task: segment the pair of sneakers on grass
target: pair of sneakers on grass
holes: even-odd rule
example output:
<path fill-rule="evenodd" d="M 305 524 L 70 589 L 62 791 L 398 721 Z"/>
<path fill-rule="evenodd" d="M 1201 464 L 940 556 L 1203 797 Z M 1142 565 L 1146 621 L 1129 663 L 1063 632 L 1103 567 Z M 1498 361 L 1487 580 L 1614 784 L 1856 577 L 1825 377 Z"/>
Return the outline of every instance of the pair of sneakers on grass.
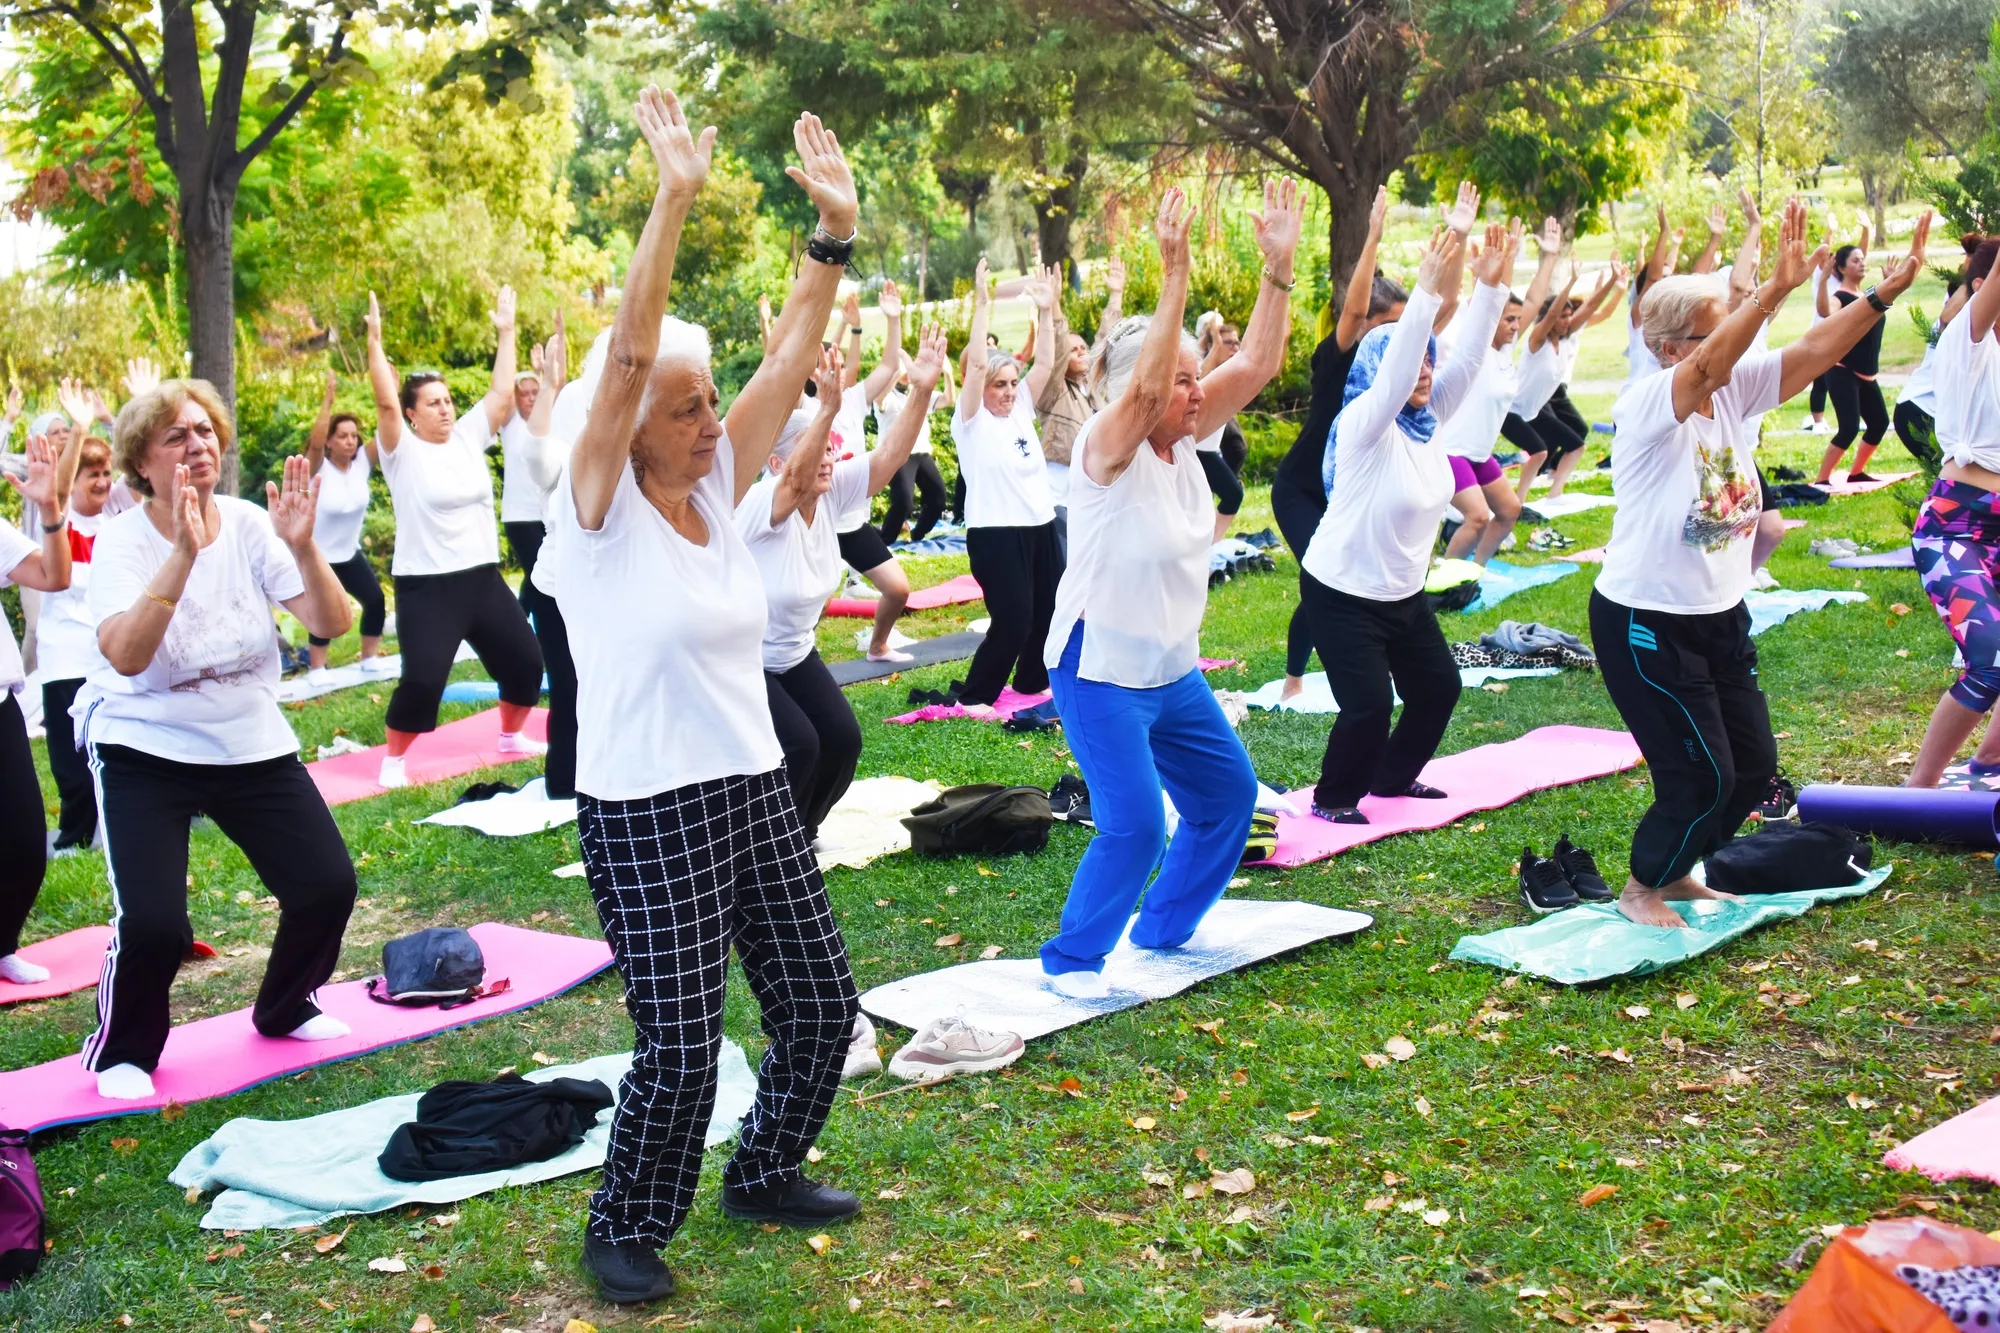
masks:
<path fill-rule="evenodd" d="M 1522 903 L 1534 914 L 1543 915 L 1570 908 L 1581 902 L 1612 902 L 1617 896 L 1601 877 L 1591 852 L 1573 845 L 1566 834 L 1561 834 L 1548 857 L 1537 857 L 1531 847 L 1523 847 L 1519 872 L 1519 892 Z"/>

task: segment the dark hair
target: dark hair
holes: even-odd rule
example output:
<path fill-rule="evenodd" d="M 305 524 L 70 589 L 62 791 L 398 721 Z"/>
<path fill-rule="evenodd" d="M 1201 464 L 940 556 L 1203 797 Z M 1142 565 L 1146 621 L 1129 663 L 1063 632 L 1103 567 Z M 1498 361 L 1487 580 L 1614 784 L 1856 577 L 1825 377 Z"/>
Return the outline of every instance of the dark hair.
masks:
<path fill-rule="evenodd" d="M 342 423 L 351 423 L 355 426 L 357 437 L 363 434 L 361 423 L 358 417 L 351 413 L 339 413 L 329 417 L 327 433 L 329 440 Z"/>
<path fill-rule="evenodd" d="M 1507 303 L 1507 306 L 1520 305 L 1524 304 L 1524 299 L 1518 295 L 1509 290 Z"/>
<path fill-rule="evenodd" d="M 1382 315 L 1395 306 L 1407 303 L 1408 297 L 1405 288 L 1393 280 L 1378 274 L 1374 279 L 1371 289 L 1367 317 L 1371 319 Z"/>
<path fill-rule="evenodd" d="M 1844 268 L 1848 259 L 1860 249 L 1857 245 L 1849 244 L 1839 247 L 1833 254 L 1833 267 L 1836 275 Z"/>
<path fill-rule="evenodd" d="M 440 373 L 424 371 L 410 374 L 403 381 L 400 392 L 401 407 L 406 411 L 414 408 L 418 391 L 425 385 L 433 382 L 444 383 L 444 378 Z"/>
<path fill-rule="evenodd" d="M 1970 283 L 1983 280 L 1992 272 L 1996 257 L 2000 257 L 2000 237 L 1984 241 L 1966 262 L 1965 281 Z"/>
<path fill-rule="evenodd" d="M 1556 293 L 1549 293 L 1544 299 L 1540 305 L 1534 319 L 1537 323 L 1546 318 L 1558 297 Z"/>

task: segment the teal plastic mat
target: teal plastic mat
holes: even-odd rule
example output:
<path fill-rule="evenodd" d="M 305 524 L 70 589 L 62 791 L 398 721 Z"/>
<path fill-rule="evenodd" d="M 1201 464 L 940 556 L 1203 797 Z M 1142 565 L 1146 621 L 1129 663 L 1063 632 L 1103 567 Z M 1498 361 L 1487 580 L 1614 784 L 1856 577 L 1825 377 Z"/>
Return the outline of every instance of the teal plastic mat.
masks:
<path fill-rule="evenodd" d="M 1854 885 L 1820 890 L 1749 896 L 1736 901 L 1706 900 L 1674 904 L 1690 925 L 1679 929 L 1636 925 L 1619 913 L 1614 904 L 1581 904 L 1523 926 L 1461 938 L 1449 956 L 1454 960 L 1476 962 L 1572 985 L 1661 971 L 1714 949 L 1770 922 L 1798 917 L 1818 903 L 1868 894 L 1885 881 L 1892 867 L 1883 864 Z"/>
<path fill-rule="evenodd" d="M 1517 565 L 1495 558 L 1487 565 L 1479 597 L 1464 610 L 1469 613 L 1490 608 L 1516 593 L 1559 580 L 1578 571 L 1580 565 L 1565 561 L 1555 561 L 1537 565 Z"/>

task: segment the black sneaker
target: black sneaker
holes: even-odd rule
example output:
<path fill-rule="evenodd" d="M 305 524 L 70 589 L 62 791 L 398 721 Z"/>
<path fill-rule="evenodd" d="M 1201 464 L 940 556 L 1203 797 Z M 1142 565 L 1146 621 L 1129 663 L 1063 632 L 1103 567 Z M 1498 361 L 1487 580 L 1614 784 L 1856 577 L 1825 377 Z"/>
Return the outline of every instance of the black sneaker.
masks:
<path fill-rule="evenodd" d="M 1773 774 L 1763 798 L 1753 811 L 1765 820 L 1782 820 L 1788 818 L 1797 801 L 1797 791 L 1795 785 L 1782 773 Z"/>
<path fill-rule="evenodd" d="M 1405 797 L 1423 799 L 1445 799 L 1449 795 L 1444 791 L 1414 780 L 1403 789 L 1387 792 L 1374 792 L 1375 795 L 1389 797 Z"/>
<path fill-rule="evenodd" d="M 1560 836 L 1549 858 L 1556 866 L 1578 900 L 1588 902 L 1610 902 L 1616 897 L 1603 879 L 1590 852 L 1574 846 L 1565 834 Z"/>
<path fill-rule="evenodd" d="M 801 1175 L 783 1184 L 749 1188 L 724 1186 L 721 1196 L 721 1209 L 726 1216 L 739 1220 L 776 1223 L 792 1227 L 811 1228 L 849 1219 L 859 1211 L 861 1204 L 857 1195 L 815 1182 Z"/>
<path fill-rule="evenodd" d="M 1327 808 L 1314 804 L 1311 808 L 1311 814 L 1315 817 L 1334 823 L 1364 825 L 1370 823 L 1368 817 L 1356 807 Z"/>
<path fill-rule="evenodd" d="M 618 1244 L 606 1241 L 586 1231 L 583 1252 L 585 1267 L 596 1277 L 602 1297 L 611 1303 L 632 1304 L 656 1300 L 675 1294 L 676 1286 L 673 1276 L 656 1251 L 642 1242 Z"/>
<path fill-rule="evenodd" d="M 1845 479 L 1847 485 L 1877 482 L 1877 478 L 1863 471 L 1849 473 Z"/>
<path fill-rule="evenodd" d="M 1088 825 L 1091 821 L 1090 796 L 1087 786 L 1082 778 L 1074 774 L 1064 774 L 1049 792 L 1050 811 L 1057 819 Z"/>
<path fill-rule="evenodd" d="M 1534 914 L 1543 915 L 1575 906 L 1580 901 L 1554 861 L 1536 857 L 1530 848 L 1524 847 L 1521 859 L 1519 895 L 1524 905 Z"/>

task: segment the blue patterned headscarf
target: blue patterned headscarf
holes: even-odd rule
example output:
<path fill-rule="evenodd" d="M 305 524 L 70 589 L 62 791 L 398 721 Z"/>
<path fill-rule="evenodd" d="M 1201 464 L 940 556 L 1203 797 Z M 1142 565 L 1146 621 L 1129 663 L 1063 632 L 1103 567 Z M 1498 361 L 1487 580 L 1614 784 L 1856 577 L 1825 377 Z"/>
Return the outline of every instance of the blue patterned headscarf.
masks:
<path fill-rule="evenodd" d="M 1346 379 L 1342 408 L 1351 403 L 1374 383 L 1396 325 L 1392 322 L 1367 331 L 1358 345 Z M 1428 405 L 1420 408 L 1411 407 L 1406 402 L 1398 414 L 1397 425 L 1405 434 L 1418 443 L 1429 443 L 1437 427 L 1437 418 Z M 1322 478 L 1326 493 L 1330 496 L 1333 488 L 1336 433 L 1339 418 L 1336 413 L 1335 423 L 1329 427 L 1322 463 Z M 1425 360 L 1434 366 L 1437 359 L 1436 337 L 1429 337 Z"/>

